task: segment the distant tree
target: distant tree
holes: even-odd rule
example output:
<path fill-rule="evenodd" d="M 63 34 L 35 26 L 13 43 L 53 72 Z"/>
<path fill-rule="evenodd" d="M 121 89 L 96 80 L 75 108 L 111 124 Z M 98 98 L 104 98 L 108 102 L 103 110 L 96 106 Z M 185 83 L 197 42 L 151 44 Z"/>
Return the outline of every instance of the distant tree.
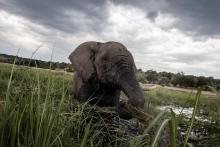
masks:
<path fill-rule="evenodd" d="M 164 72 L 159 72 L 158 75 L 160 77 L 167 77 L 170 81 L 173 75 L 171 72 L 167 72 L 163 71 Z"/>
<path fill-rule="evenodd" d="M 183 71 L 176 74 L 169 72 L 164 72 L 166 71 L 161 72 L 157 72 L 153 70 L 147 70 L 145 73 L 142 69 L 138 69 L 137 72 L 137 76 L 138 80 L 144 82 L 148 81 L 152 83 L 158 83 L 162 85 L 165 85 L 172 84 L 175 86 L 180 85 L 178 86 L 185 87 L 195 87 L 193 88 L 204 86 L 202 87 L 206 87 L 206 90 L 209 90 L 208 86 L 213 86 L 216 90 L 220 90 L 220 79 L 215 79 L 212 77 L 207 77 L 201 76 L 197 77 L 192 75 L 184 75 Z M 60 68 L 70 72 L 71 72 L 75 71 L 70 63 L 60 62 L 62 63 L 56 62 L 45 61 L 39 60 L 30 59 L 28 58 L 16 57 L 12 55 L 2 54 L 0 54 L 0 62 L 9 63 L 11 64 L 14 63 L 14 59 L 16 58 L 16 60 L 15 64 L 20 65 L 36 67 L 48 69 L 51 67 L 51 69 L 55 69 Z"/>
<path fill-rule="evenodd" d="M 219 91 L 220 89 L 220 83 L 216 84 L 216 90 Z"/>
<path fill-rule="evenodd" d="M 219 91 L 220 89 L 220 79 L 214 79 L 214 85 L 215 89 Z"/>
<path fill-rule="evenodd" d="M 67 67 L 67 64 L 63 62 L 61 63 L 59 63 L 59 67 L 57 67 L 63 69 Z"/>
<path fill-rule="evenodd" d="M 180 72 L 174 75 L 173 76 L 171 80 L 171 83 L 175 86 L 179 85 L 180 87 L 182 85 L 183 81 L 184 73 L 182 72 Z"/>
<path fill-rule="evenodd" d="M 138 72 L 143 73 L 142 69 L 139 68 L 137 71 Z"/>
<path fill-rule="evenodd" d="M 195 76 L 191 75 L 187 75 L 182 77 L 183 78 L 182 81 L 181 86 L 188 87 L 196 87 L 197 83 L 197 78 Z"/>
<path fill-rule="evenodd" d="M 170 83 L 170 79 L 167 77 L 160 77 L 159 82 L 158 83 L 163 86 L 168 85 Z"/>
<path fill-rule="evenodd" d="M 157 72 L 152 70 L 149 70 L 145 72 L 146 78 L 147 80 L 153 83 L 157 83 L 158 81 L 158 77 Z"/>
<path fill-rule="evenodd" d="M 208 85 L 213 86 L 215 82 L 214 78 L 213 77 L 209 77 L 207 78 L 208 82 Z"/>
<path fill-rule="evenodd" d="M 207 78 L 203 76 L 199 76 L 198 78 L 197 87 L 201 87 L 204 86 L 209 85 L 210 80 Z"/>
<path fill-rule="evenodd" d="M 142 70 L 138 70 L 136 74 L 137 80 L 142 83 L 146 83 L 147 81 L 145 75 L 145 74 Z"/>

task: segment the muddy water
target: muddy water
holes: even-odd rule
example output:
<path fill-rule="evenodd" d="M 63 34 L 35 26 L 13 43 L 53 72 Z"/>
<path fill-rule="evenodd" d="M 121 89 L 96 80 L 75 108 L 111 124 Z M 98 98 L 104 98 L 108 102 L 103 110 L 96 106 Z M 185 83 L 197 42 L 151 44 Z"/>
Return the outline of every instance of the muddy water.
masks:
<path fill-rule="evenodd" d="M 208 117 L 204 115 L 203 116 L 204 112 L 202 109 L 197 112 L 198 115 L 195 118 L 196 121 L 195 122 L 192 130 L 190 134 L 189 140 L 195 145 L 199 147 L 207 146 L 207 147 L 211 146 L 220 147 L 220 129 L 219 127 L 215 125 L 215 121 L 210 117 Z M 191 119 L 193 111 L 193 107 L 185 108 L 179 106 L 167 105 L 165 106 L 160 106 L 156 107 L 157 109 L 162 111 L 171 108 L 177 114 L 175 115 L 182 116 L 183 118 L 183 123 L 179 124 L 178 131 L 181 136 L 184 137 L 186 133 L 190 119 Z"/>
<path fill-rule="evenodd" d="M 172 108 L 173 111 L 178 115 L 184 116 L 185 117 L 189 119 L 190 118 L 191 118 L 193 112 L 193 108 L 192 107 L 186 108 L 185 108 L 178 106 L 171 105 L 168 105 L 164 106 L 160 106 L 156 107 L 157 109 L 162 110 L 162 111 L 167 109 Z M 212 123 L 211 122 L 211 117 L 208 118 L 202 115 L 204 112 L 202 109 L 200 110 L 199 111 L 200 116 L 196 116 L 195 119 L 199 121 L 206 122 Z"/>

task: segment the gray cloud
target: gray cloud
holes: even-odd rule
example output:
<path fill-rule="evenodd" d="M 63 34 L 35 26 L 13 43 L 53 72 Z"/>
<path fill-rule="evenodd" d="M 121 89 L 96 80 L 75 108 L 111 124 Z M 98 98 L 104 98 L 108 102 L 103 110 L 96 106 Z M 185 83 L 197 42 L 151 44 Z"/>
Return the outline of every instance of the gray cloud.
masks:
<path fill-rule="evenodd" d="M 199 53 L 195 54 L 185 53 L 186 54 L 182 53 L 174 53 L 176 54 L 171 54 L 171 55 L 173 58 L 174 59 L 169 62 L 179 62 L 189 64 L 198 64 L 204 62 L 209 62 L 211 58 L 213 60 L 212 54 L 207 54 Z"/>
<path fill-rule="evenodd" d="M 86 32 L 101 32 L 106 24 L 106 19 L 108 16 L 107 10 L 106 12 L 108 1 L 106 0 L 67 0 L 46 0 L 48 1 L 42 0 L 33 1 L 27 0 L 9 0 L 0 2 L 0 8 L 17 15 L 20 15 L 34 22 L 56 29 L 71 33 Z M 198 1 L 194 0 L 131 0 L 109 0 L 117 4 L 124 5 L 128 5 L 140 8 L 146 12 L 146 17 L 147 17 L 153 20 L 157 17 L 160 12 L 164 13 L 168 13 L 176 17 L 179 21 L 174 25 L 177 27 L 191 34 L 199 36 L 220 36 L 220 16 L 219 18 L 220 10 L 219 8 L 220 4 L 220 0 L 202 0 Z"/>
<path fill-rule="evenodd" d="M 218 0 L 198 0 L 200 1 L 192 0 L 168 0 L 169 6 L 163 11 L 170 13 L 179 18 L 180 22 L 176 25 L 180 28 L 187 31 L 196 33 L 195 34 L 195 35 L 216 36 L 220 36 L 220 26 L 219 28 L 220 20 L 220 16 L 219 18 L 220 11 L 219 6 L 220 8 L 220 1 Z"/>
<path fill-rule="evenodd" d="M 107 15 L 106 10 L 106 5 L 107 1 L 101 0 L 72 0 L 36 0 L 32 1 L 28 0 L 8 0 L 0 2 L 0 8 L 15 15 L 24 17 L 33 22 L 55 29 L 70 33 L 86 32 L 90 31 L 90 32 L 94 31 L 96 32 L 101 30 L 105 22 L 106 16 Z"/>
<path fill-rule="evenodd" d="M 170 14 L 179 19 L 179 20 L 175 25 L 175 27 L 179 27 L 178 28 L 191 34 L 199 37 L 204 36 L 219 36 L 220 34 L 220 26 L 219 28 L 220 20 L 220 16 L 219 18 L 220 11 L 219 6 L 220 8 L 220 1 L 218 0 L 198 0 L 200 1 L 194 0 L 134 0 L 136 1 L 128 0 L 114 0 L 115 3 L 134 6 L 140 8 L 146 12 L 146 17 L 147 17 L 153 20 L 157 17 L 159 12 L 163 13 L 167 13 Z"/>

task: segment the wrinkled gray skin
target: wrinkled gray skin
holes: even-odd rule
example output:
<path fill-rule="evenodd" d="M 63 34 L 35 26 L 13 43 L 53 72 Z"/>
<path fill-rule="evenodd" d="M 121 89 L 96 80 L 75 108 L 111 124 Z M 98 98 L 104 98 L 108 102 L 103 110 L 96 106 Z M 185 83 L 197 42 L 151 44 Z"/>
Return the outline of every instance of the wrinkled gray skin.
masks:
<path fill-rule="evenodd" d="M 95 104 L 99 106 L 116 106 L 116 111 L 118 112 L 119 116 L 126 119 L 130 119 L 132 117 L 130 114 L 123 112 L 124 102 L 120 101 L 119 103 L 120 93 L 121 90 L 127 95 L 128 99 L 128 103 L 136 107 L 143 108 L 144 104 L 144 97 L 141 89 L 136 79 L 135 73 L 136 69 L 134 61 L 131 53 L 127 50 L 125 46 L 120 43 L 116 42 L 109 42 L 103 43 L 90 41 L 81 44 L 70 54 L 69 58 L 72 63 L 74 68 L 76 72 L 74 76 L 75 98 L 80 101 L 85 101 L 90 100 L 90 103 Z"/>

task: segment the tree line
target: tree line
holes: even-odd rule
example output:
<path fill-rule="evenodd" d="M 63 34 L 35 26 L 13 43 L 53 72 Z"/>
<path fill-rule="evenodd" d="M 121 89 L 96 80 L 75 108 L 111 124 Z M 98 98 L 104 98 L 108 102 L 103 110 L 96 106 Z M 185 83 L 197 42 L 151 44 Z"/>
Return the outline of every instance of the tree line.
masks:
<path fill-rule="evenodd" d="M 34 59 L 27 58 L 12 56 L 14 55 L 0 54 L 0 62 L 4 63 L 8 63 L 13 64 L 16 57 L 16 61 L 15 63 L 16 65 L 20 65 L 34 67 L 42 68 L 46 69 L 50 69 L 54 70 L 57 69 L 61 69 L 65 70 L 69 72 L 73 72 L 73 69 L 70 63 L 60 62 L 62 63 L 58 62 L 45 61 Z"/>
<path fill-rule="evenodd" d="M 172 86 L 186 88 L 191 88 L 204 87 L 206 91 L 207 90 L 211 90 L 213 88 L 217 89 L 215 90 L 220 90 L 220 79 L 215 79 L 212 77 L 197 76 L 191 75 L 186 75 L 182 72 L 176 73 L 167 72 L 163 71 L 164 72 L 159 72 L 152 70 L 148 70 L 144 72 L 140 68 L 137 73 L 137 76 L 138 80 L 144 83 L 161 84 L 159 85 L 168 86 Z"/>
<path fill-rule="evenodd" d="M 210 90 L 210 87 L 214 87 L 215 89 L 220 90 L 220 79 L 215 79 L 212 77 L 197 76 L 191 75 L 186 75 L 182 72 L 176 73 L 167 72 L 163 71 L 164 72 L 159 72 L 152 70 L 143 71 L 139 68 L 137 72 L 137 77 L 140 82 L 145 83 L 159 84 L 165 86 L 173 86 L 177 87 L 190 88 L 204 87 L 207 89 L 205 90 Z M 74 70 L 70 63 L 61 62 L 55 62 L 45 61 L 27 58 L 12 56 L 14 55 L 0 54 L 0 62 L 13 64 L 16 57 L 16 61 L 15 64 L 18 65 L 28 66 L 42 68 L 55 70 L 56 69 L 61 69 L 69 72 L 73 72 Z"/>

